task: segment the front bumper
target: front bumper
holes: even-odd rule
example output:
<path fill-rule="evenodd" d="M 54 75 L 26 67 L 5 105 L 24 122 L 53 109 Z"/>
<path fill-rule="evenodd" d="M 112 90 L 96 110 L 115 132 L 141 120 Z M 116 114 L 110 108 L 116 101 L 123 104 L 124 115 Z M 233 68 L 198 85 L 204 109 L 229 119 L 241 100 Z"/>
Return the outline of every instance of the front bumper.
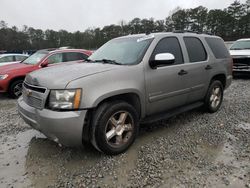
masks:
<path fill-rule="evenodd" d="M 81 111 L 59 112 L 53 111 L 46 109 L 39 110 L 26 104 L 21 96 L 18 100 L 18 109 L 19 113 L 26 123 L 35 129 L 41 132 L 45 135 L 50 139 L 56 142 L 66 146 L 82 146 L 82 140 L 84 121 L 86 114 L 86 110 Z"/>
<path fill-rule="evenodd" d="M 3 93 L 8 91 L 8 87 L 9 83 L 8 77 L 7 79 L 1 80 L 0 81 L 0 93 Z"/>

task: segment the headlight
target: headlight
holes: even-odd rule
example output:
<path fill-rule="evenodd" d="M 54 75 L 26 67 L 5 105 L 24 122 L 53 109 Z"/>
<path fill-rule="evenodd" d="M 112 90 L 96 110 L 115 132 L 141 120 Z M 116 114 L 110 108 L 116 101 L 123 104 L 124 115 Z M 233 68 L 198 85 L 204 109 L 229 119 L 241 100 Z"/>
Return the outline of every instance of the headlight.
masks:
<path fill-rule="evenodd" d="M 8 74 L 4 74 L 6 75 L 0 75 L 0 80 L 3 80 L 7 78 L 8 76 Z"/>
<path fill-rule="evenodd" d="M 49 98 L 49 108 L 55 110 L 75 110 L 79 109 L 80 105 L 81 97 L 81 89 L 71 89 L 67 90 L 51 90 Z"/>

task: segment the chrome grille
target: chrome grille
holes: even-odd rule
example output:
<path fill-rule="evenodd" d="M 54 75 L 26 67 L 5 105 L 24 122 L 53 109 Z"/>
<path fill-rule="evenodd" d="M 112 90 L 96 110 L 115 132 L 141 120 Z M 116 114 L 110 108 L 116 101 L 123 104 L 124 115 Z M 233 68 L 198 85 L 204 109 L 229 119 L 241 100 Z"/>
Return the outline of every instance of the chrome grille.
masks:
<path fill-rule="evenodd" d="M 23 98 L 26 103 L 30 106 L 39 109 L 43 109 L 44 106 L 44 102 L 46 98 L 46 93 L 47 89 L 42 87 L 31 85 L 28 84 L 24 82 L 23 87 Z"/>
<path fill-rule="evenodd" d="M 30 96 L 26 96 L 26 100 L 24 100 L 28 103 L 27 104 L 35 108 L 42 109 L 43 105 L 43 100 L 41 99 Z"/>

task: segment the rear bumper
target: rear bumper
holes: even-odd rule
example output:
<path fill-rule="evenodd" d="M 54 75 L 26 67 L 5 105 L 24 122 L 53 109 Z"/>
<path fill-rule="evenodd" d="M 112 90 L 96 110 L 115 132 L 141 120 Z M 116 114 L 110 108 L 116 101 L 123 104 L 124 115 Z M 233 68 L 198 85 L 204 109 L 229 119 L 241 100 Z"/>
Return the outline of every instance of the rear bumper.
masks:
<path fill-rule="evenodd" d="M 227 88 L 231 85 L 233 77 L 234 76 L 231 75 L 227 76 L 226 80 L 227 78 L 226 83 L 225 90 Z"/>
<path fill-rule="evenodd" d="M 35 129 L 41 132 L 45 135 L 50 139 L 56 142 L 66 146 L 82 146 L 82 140 L 84 121 L 86 114 L 87 110 L 79 111 L 61 112 L 57 112 L 45 109 L 40 110 L 32 107 L 28 105 L 24 102 L 21 96 L 18 100 L 18 110 L 20 115 L 24 120 L 28 124 Z"/>

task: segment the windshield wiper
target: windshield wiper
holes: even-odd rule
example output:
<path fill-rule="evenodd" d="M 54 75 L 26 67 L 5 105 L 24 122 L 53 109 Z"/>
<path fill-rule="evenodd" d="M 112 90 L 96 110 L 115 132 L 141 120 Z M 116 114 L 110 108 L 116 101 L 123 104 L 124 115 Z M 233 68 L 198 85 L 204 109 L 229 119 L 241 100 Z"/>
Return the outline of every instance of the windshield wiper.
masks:
<path fill-rule="evenodd" d="M 94 61 L 88 58 L 84 60 L 87 62 L 92 62 Z"/>
<path fill-rule="evenodd" d="M 94 62 L 101 62 L 105 64 L 112 64 L 119 65 L 123 65 L 123 64 L 118 62 L 114 60 L 106 59 L 103 59 L 99 60 L 94 60 Z"/>
<path fill-rule="evenodd" d="M 229 50 L 243 50 L 245 48 L 232 48 Z"/>

